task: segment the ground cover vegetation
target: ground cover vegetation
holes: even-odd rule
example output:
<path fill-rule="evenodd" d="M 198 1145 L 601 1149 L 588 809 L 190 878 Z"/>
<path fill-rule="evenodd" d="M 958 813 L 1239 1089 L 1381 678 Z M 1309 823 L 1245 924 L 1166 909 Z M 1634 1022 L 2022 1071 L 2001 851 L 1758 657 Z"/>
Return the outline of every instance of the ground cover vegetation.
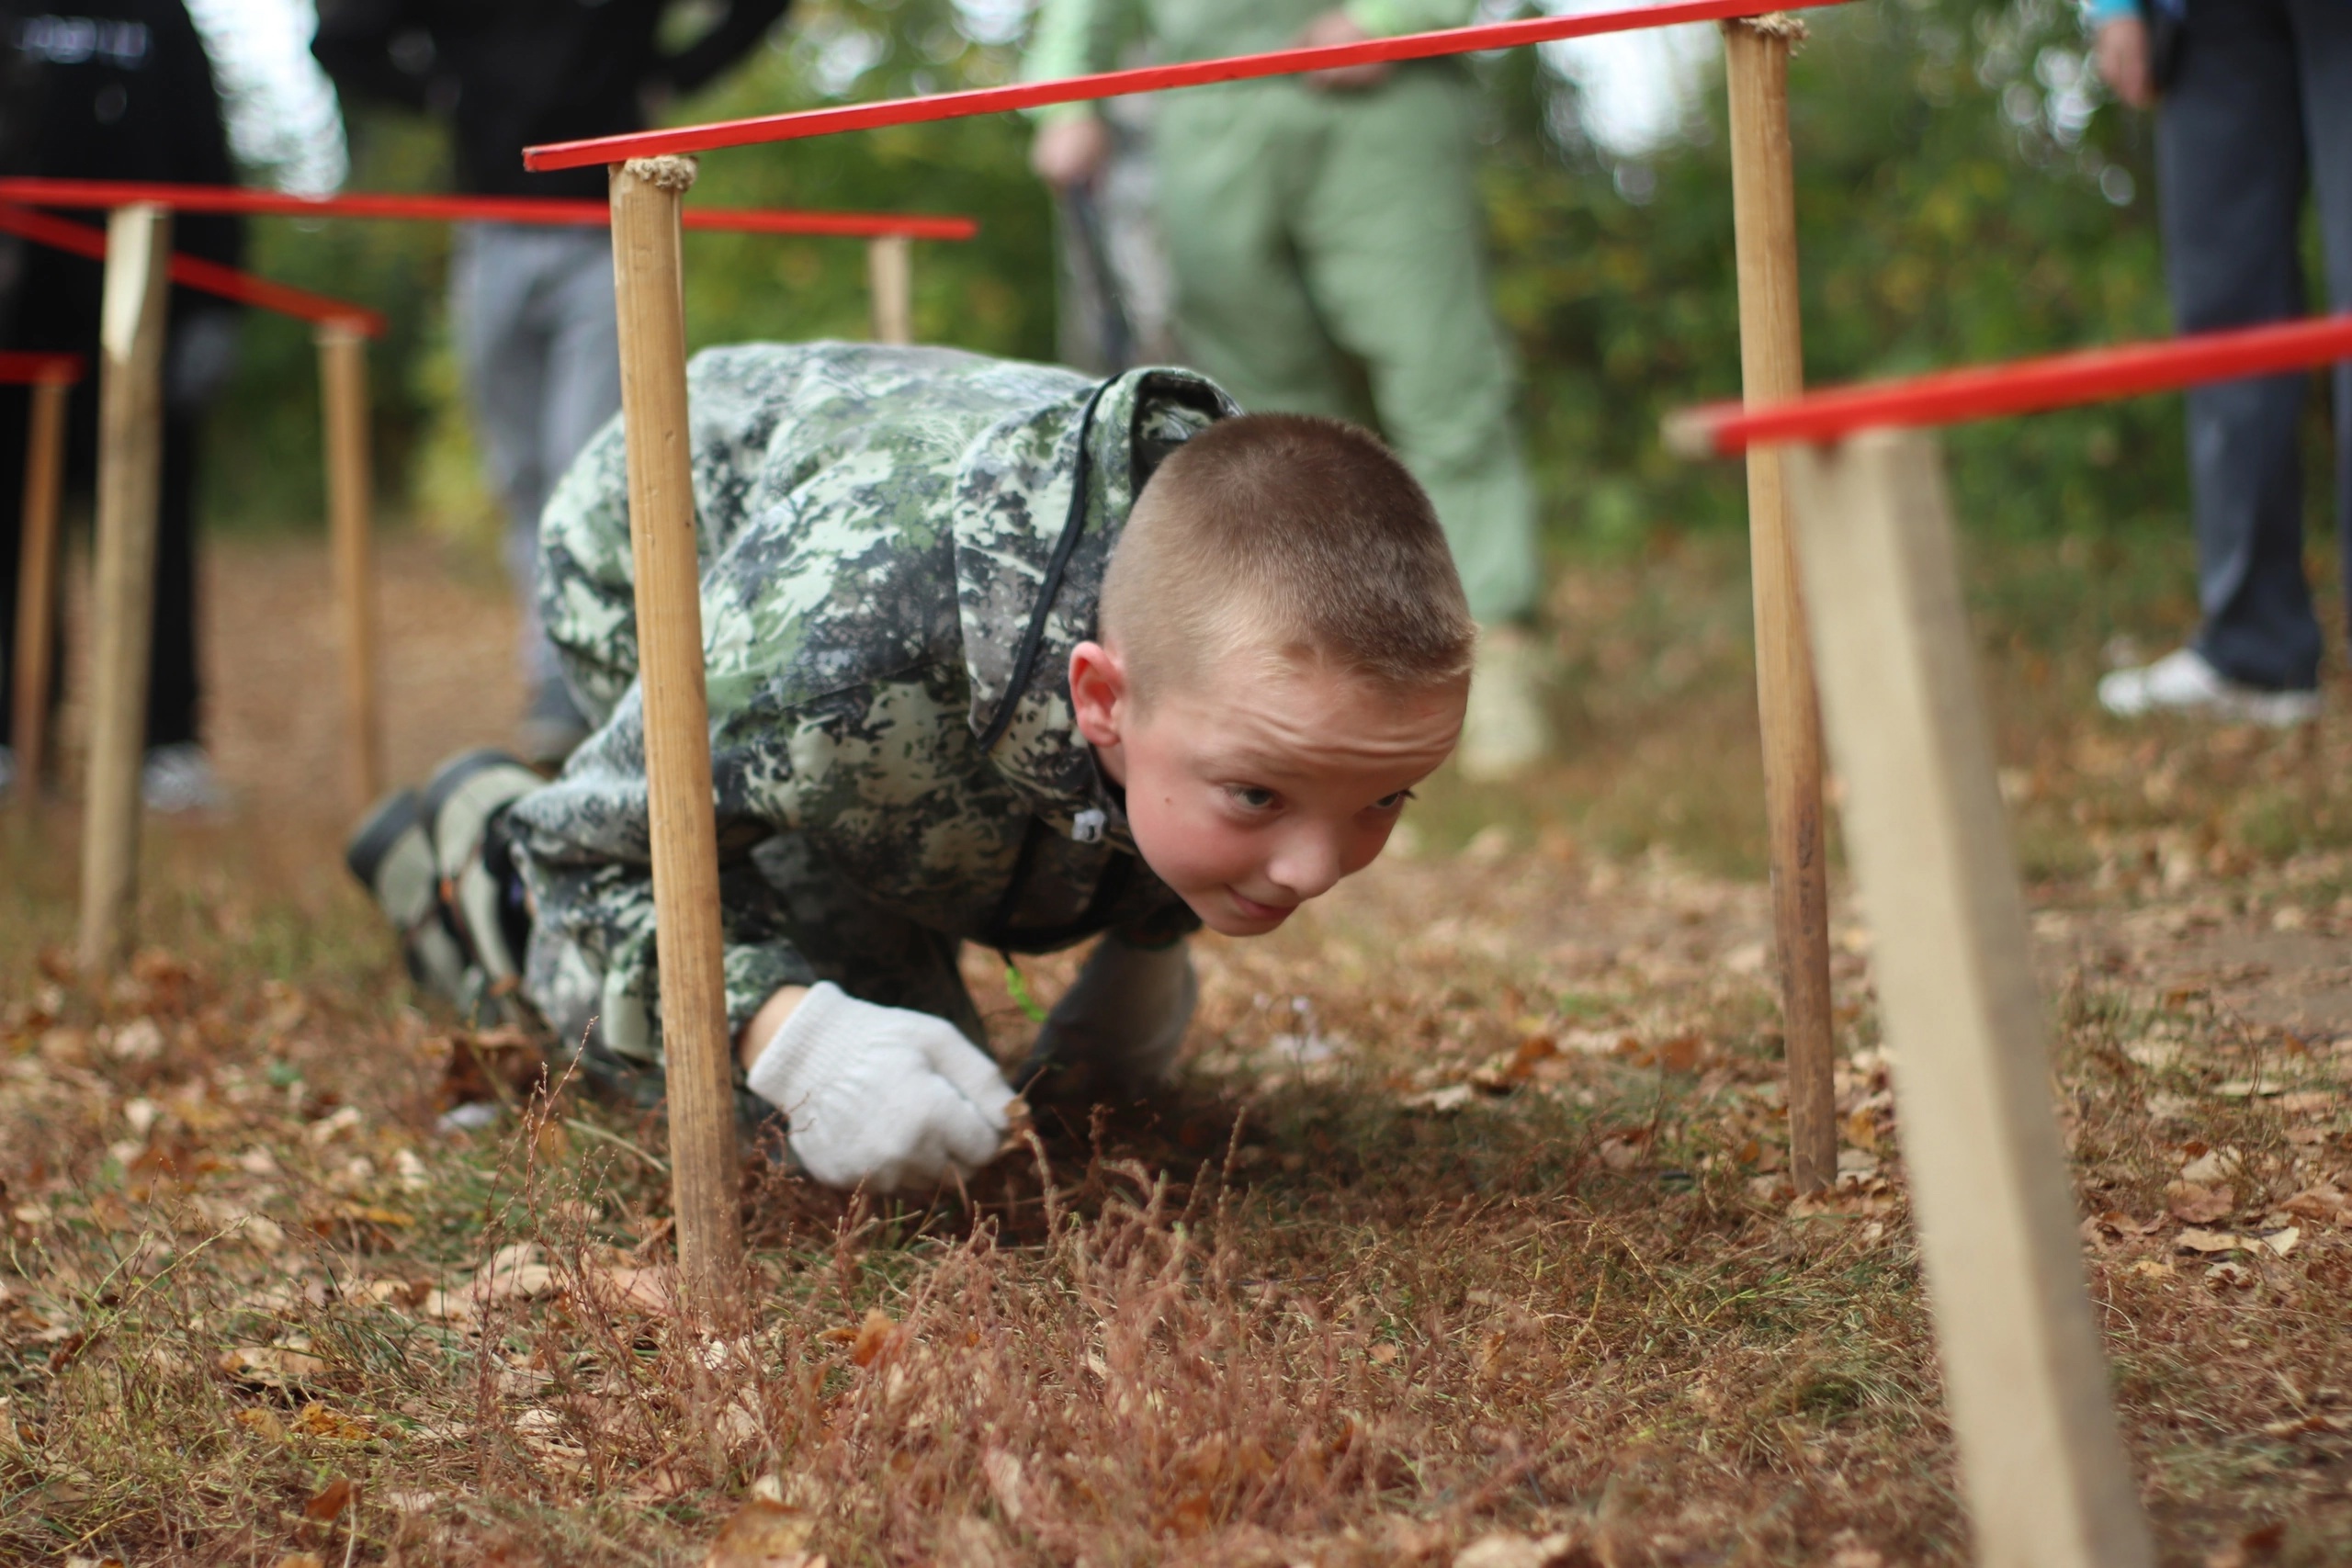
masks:
<path fill-rule="evenodd" d="M 308 546 L 231 541 L 210 583 L 216 650 L 240 734 L 313 707 L 273 751 L 228 750 L 245 800 L 235 818 L 153 835 L 138 963 L 101 987 L 66 964 L 74 853 L 69 813 L 7 837 L 0 989 L 0 1561 L 149 1563 L 1958 1563 L 1965 1549 L 1860 910 L 1837 910 L 1842 1180 L 1827 1199 L 1794 1201 L 1784 1183 L 1741 551 L 1705 531 L 1567 562 L 1555 594 L 1565 760 L 1522 788 L 1431 787 L 1396 857 L 1270 942 L 1203 944 L 1205 997 L 1181 1091 L 1149 1109 L 1039 1108 L 1039 1141 L 934 1201 L 874 1204 L 811 1190 L 761 1147 L 744 1179 L 757 1321 L 739 1341 L 698 1342 L 670 1314 L 661 1125 L 532 1077 L 530 1046 L 412 1003 L 387 935 L 334 863 L 332 695 L 265 674 L 331 634 Z M 2067 542 L 1979 550 L 1973 585 L 2056 1044 L 2052 1082 L 2085 1215 L 2084 1257 L 2138 1474 L 2169 1564 L 2332 1563 L 2352 1547 L 2352 1264 L 2344 1081 L 2352 1072 L 2352 840 L 2342 733 L 2122 728 L 2085 714 L 2107 631 L 2177 623 L 2185 547 L 2107 557 Z M 392 635 L 448 712 L 480 705 L 477 660 L 504 649 L 503 597 L 412 539 L 387 552 L 393 601 L 444 606 Z M 1007 1054 L 1030 1027 L 989 960 L 970 973 Z M 438 1130 L 453 1103 L 500 1102 L 481 1131 Z M 1046 1001 L 1071 971 L 1064 958 L 1026 965 Z M 423 713 L 395 718 L 395 753 L 421 753 Z"/>

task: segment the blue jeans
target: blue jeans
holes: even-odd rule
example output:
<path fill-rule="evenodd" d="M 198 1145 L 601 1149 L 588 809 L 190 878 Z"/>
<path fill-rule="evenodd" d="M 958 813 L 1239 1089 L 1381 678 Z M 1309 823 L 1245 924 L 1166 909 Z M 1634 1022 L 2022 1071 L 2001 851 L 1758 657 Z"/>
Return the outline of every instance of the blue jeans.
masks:
<path fill-rule="evenodd" d="M 621 407 L 610 235 L 604 230 L 487 223 L 460 229 L 451 268 L 452 315 L 458 354 L 492 481 L 509 514 L 505 555 L 524 611 L 523 663 L 536 689 L 560 688 L 560 671 L 540 624 L 537 602 L 539 517 L 553 486 L 582 446 Z"/>
<path fill-rule="evenodd" d="M 2303 316 L 2311 310 L 2298 242 L 2307 188 L 2316 199 L 2330 310 L 2352 310 L 2352 5 L 2343 0 L 2189 0 L 2178 75 L 2158 108 L 2156 151 L 2168 279 L 2179 331 L 2207 331 Z M 2269 689 L 2311 689 L 2316 682 L 2321 640 L 2302 562 L 2303 486 L 2298 437 L 2308 377 L 2299 373 L 2210 385 L 2188 394 L 2188 448 L 2203 620 L 2195 646 L 2223 674 Z M 2333 372 L 2338 539 L 2352 541 L 2352 366 Z M 2346 592 L 2352 597 L 2352 548 L 2346 549 Z"/>

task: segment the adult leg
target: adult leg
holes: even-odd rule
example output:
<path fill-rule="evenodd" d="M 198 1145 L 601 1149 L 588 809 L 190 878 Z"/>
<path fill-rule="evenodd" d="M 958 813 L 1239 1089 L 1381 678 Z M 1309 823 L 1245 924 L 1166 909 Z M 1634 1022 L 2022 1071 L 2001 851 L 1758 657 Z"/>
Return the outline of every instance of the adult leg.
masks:
<path fill-rule="evenodd" d="M 195 529 L 198 420 L 191 414 L 167 412 L 164 420 L 145 743 L 148 749 L 196 743 L 200 682 L 198 665 Z"/>
<path fill-rule="evenodd" d="M 542 432 L 548 386 L 551 337 L 543 299 L 544 234 L 509 225 L 483 224 L 461 228 L 451 271 L 451 309 L 457 344 L 489 477 L 508 517 L 503 550 L 524 622 L 520 658 L 526 679 L 537 686 L 543 663 L 537 650 L 544 645 L 536 605 L 536 548 L 537 516 L 554 476 L 545 471 Z"/>
<path fill-rule="evenodd" d="M 1381 423 L 1399 455 L 1430 495 L 1455 556 L 1475 619 L 1491 626 L 1532 615 L 1541 597 L 1532 493 L 1515 427 L 1516 378 L 1510 351 L 1493 312 L 1484 254 L 1484 217 L 1476 200 L 1467 82 L 1451 66 L 1408 68 L 1374 92 L 1325 94 L 1316 106 L 1327 126 L 1293 223 L 1309 294 L 1340 345 L 1365 364 Z"/>
<path fill-rule="evenodd" d="M 30 458 L 25 450 L 30 398 L 28 387 L 0 384 L 0 749 L 7 749 L 13 729 L 13 694 L 15 683 L 16 618 L 22 546 L 21 510 L 26 467 Z M 7 786 L 6 769 L 0 769 L 0 789 Z"/>
<path fill-rule="evenodd" d="M 608 234 L 602 230 L 563 234 L 566 253 L 548 269 L 548 388 L 541 420 L 541 469 L 549 490 L 587 442 L 619 412 L 621 400 L 612 252 Z"/>
<path fill-rule="evenodd" d="M 2323 242 L 2329 310 L 2337 312 L 2352 311 L 2352 8 L 2336 0 L 2292 0 L 2291 6 L 2312 177 Z M 2352 364 L 2339 364 L 2333 371 L 2336 538 L 2348 602 L 2352 602 Z"/>
<path fill-rule="evenodd" d="M 1290 217 L 1301 186 L 1300 166 L 1311 152 L 1306 88 L 1286 81 L 1171 96 L 1162 103 L 1154 138 L 1159 226 L 1168 242 L 1176 335 L 1188 361 L 1225 387 L 1247 411 L 1352 415 L 1332 343 L 1308 293 L 1290 232 Z"/>
<path fill-rule="evenodd" d="M 2167 268 L 2178 329 L 2193 332 L 2290 318 L 2305 310 L 2297 234 L 2306 174 L 2303 107 L 2288 0 L 2191 0 L 2179 75 L 2158 112 L 2157 155 Z M 2301 491 L 2297 439 L 2304 378 L 2287 374 L 2207 386 L 2188 394 L 2189 462 L 2204 619 L 2195 647 L 2214 668 L 2233 680 L 2270 689 L 2309 689 L 2315 683 L 2320 643 L 2301 558 Z"/>
<path fill-rule="evenodd" d="M 616 318 L 610 237 L 601 231 L 559 233 L 562 251 L 550 256 L 541 301 L 548 336 L 547 389 L 539 432 L 541 491 L 515 513 L 509 537 L 515 581 L 529 585 L 524 637 L 535 692 L 525 738 L 528 749 L 548 761 L 568 753 L 590 727 L 568 688 L 556 652 L 546 635 L 538 608 L 540 514 L 554 486 L 589 440 L 617 414 L 620 405 Z"/>

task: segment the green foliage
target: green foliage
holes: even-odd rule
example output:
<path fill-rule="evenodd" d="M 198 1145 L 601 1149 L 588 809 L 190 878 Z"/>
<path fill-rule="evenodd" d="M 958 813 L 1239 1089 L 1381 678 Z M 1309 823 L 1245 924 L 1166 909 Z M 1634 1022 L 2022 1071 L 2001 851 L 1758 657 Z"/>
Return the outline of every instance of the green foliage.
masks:
<path fill-rule="evenodd" d="M 1813 36 L 1792 71 L 1808 366 L 1816 383 L 2025 354 L 2165 331 L 2144 122 L 2099 104 L 2084 79 L 2080 27 L 2064 0 L 1887 0 L 1809 15 Z M 1738 354 L 1728 168 L 1719 78 L 1704 85 L 1683 139 L 1638 161 L 1611 160 L 1577 132 L 1574 91 L 1524 50 L 1481 63 L 1490 107 L 1487 173 L 1498 300 L 1523 356 L 1526 423 L 1552 528 L 1563 546 L 1632 547 L 1660 530 L 1736 525 L 1745 513 L 1736 468 L 1678 462 L 1659 446 L 1658 418 L 1675 406 L 1737 394 Z M 1033 358 L 1053 354 L 1051 207 L 1024 164 L 1029 122 L 1006 116 L 734 151 L 705 159 L 696 202 L 969 213 L 983 224 L 976 242 L 916 248 L 916 323 L 921 340 Z M 396 504 L 482 527 L 494 513 L 480 492 L 441 317 L 447 234 L 428 225 L 255 225 L 259 270 L 386 309 L 396 330 L 375 352 L 381 479 Z M 1953 433 L 1959 505 L 1971 525 L 2014 536 L 2177 519 L 2183 484 L 2177 401 L 2154 400 Z M 947 0 L 820 0 L 797 9 L 767 47 L 709 94 L 673 107 L 678 121 L 1000 82 L 1015 69 L 1017 39 L 973 35 L 1013 17 Z M 690 236 L 688 330 L 695 344 L 757 338 L 861 337 L 867 332 L 865 248 L 854 240 Z M 304 329 L 256 318 L 244 367 L 215 439 L 214 517 L 312 519 L 320 513 L 314 372 Z M 357 187 L 433 188 L 445 178 L 439 135 L 420 123 L 364 114 L 353 129 Z"/>
<path fill-rule="evenodd" d="M 2071 8 L 2050 1 L 1920 0 L 1809 14 L 1813 36 L 1791 68 L 1808 373 L 1816 383 L 2033 353 L 2165 330 L 2144 152 L 2111 109 L 2081 126 L 2065 90 L 2079 69 L 2081 41 Z M 1720 80 L 1709 84 L 1685 141 L 1641 165 L 1611 165 L 1588 144 L 1549 132 L 1564 120 L 1530 66 L 1512 61 L 1494 81 L 1503 125 L 1487 175 L 1501 306 L 1527 360 L 1529 430 L 1553 519 L 1594 543 L 1634 542 L 1657 527 L 1736 523 L 1745 513 L 1737 471 L 1682 464 L 1658 445 L 1658 419 L 1676 405 L 1737 396 L 1739 365 L 1728 156 Z M 2180 483 L 2177 412 L 2142 403 L 1954 433 L 1955 477 L 1962 516 L 2006 529 L 2081 528 L 2171 509 Z M 2116 194 L 2137 193 L 2120 209 L 2101 195 L 2101 175 Z"/>
<path fill-rule="evenodd" d="M 1015 357 L 1051 358 L 1055 345 L 1051 203 L 1025 165 L 1029 121 L 1002 116 L 766 146 L 704 159 L 694 198 L 697 204 L 939 213 L 976 217 L 982 230 L 971 243 L 918 244 L 914 261 L 916 339 Z M 1017 60 L 1011 46 L 978 42 L 958 29 L 956 8 L 945 0 L 840 0 L 797 9 L 775 46 L 688 108 L 683 118 L 731 118 L 826 102 L 825 85 L 862 62 L 853 96 L 870 98 L 1008 81 Z M 698 234 L 687 241 L 689 339 L 695 345 L 754 339 L 863 338 L 868 334 L 865 251 L 856 240 Z"/>

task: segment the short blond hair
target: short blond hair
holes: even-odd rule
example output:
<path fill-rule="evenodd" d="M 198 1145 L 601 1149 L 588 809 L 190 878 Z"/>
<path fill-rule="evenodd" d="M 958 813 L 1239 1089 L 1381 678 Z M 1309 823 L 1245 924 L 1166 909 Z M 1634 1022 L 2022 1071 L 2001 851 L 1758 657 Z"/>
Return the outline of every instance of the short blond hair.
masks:
<path fill-rule="evenodd" d="M 1460 680 L 1469 672 L 1476 634 L 1455 567 L 1429 497 L 1393 453 L 1373 434 L 1340 420 L 1293 414 L 1257 414 L 1219 421 L 1170 453 L 1148 479 L 1114 550 L 1100 598 L 1100 632 L 1119 649 L 1139 700 L 1166 682 L 1195 679 L 1224 656 L 1254 645 L 1279 658 L 1327 663 L 1403 691 Z"/>

